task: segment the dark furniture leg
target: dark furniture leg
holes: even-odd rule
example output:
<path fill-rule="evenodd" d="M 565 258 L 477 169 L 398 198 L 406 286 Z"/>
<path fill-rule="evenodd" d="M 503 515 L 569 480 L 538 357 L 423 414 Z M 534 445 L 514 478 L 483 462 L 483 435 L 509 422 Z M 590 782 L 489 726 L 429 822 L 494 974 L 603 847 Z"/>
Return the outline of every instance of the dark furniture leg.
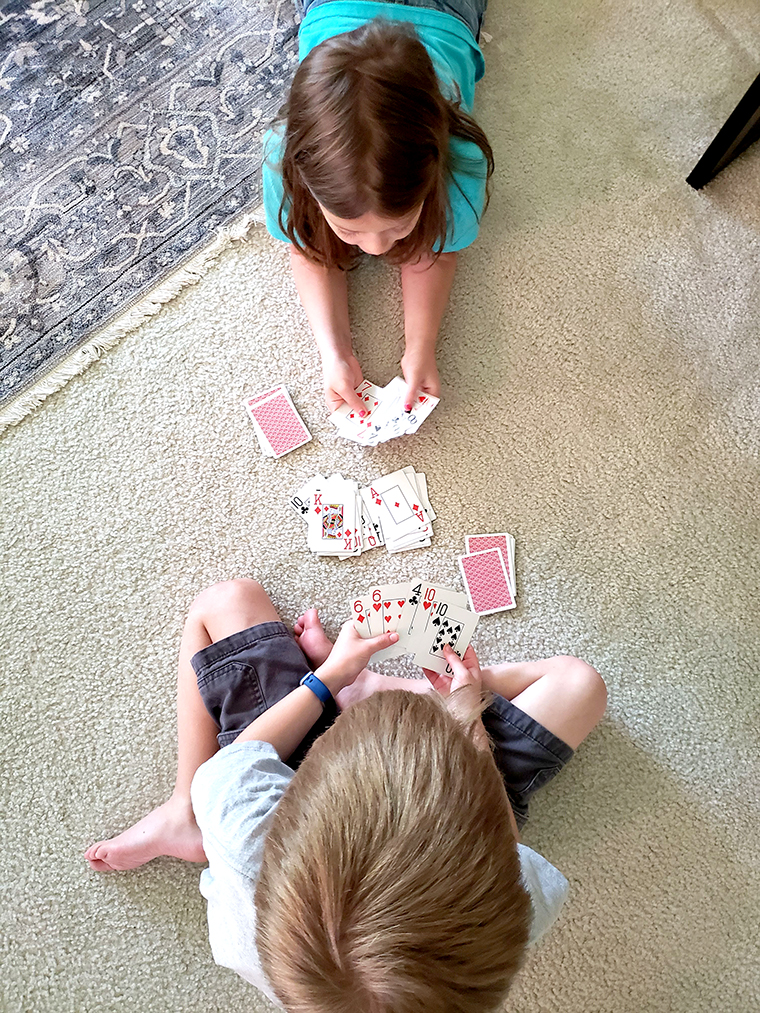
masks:
<path fill-rule="evenodd" d="M 760 76 L 758 76 L 748 90 L 688 177 L 686 182 L 696 189 L 700 189 L 747 147 L 760 137 Z"/>

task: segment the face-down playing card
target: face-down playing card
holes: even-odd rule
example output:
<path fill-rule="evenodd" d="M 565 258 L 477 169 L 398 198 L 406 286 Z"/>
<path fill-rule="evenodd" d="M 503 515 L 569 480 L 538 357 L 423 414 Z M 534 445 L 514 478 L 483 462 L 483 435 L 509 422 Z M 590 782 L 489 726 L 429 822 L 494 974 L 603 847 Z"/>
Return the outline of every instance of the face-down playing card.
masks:
<path fill-rule="evenodd" d="M 492 548 L 499 548 L 502 555 L 512 596 L 516 598 L 516 586 L 514 561 L 515 539 L 510 533 L 504 532 L 503 533 L 468 535 L 465 540 L 467 554 L 472 554 Z"/>
<path fill-rule="evenodd" d="M 261 399 L 251 398 L 246 406 L 257 430 L 264 453 L 269 447 L 273 457 L 280 457 L 311 440 L 311 436 L 294 407 L 285 389 L 275 388 L 275 392 L 270 396 Z"/>
<path fill-rule="evenodd" d="M 480 615 L 493 613 L 514 608 L 516 605 L 509 582 L 504 559 L 500 548 L 492 548 L 461 556 L 459 562 L 472 610 Z"/>

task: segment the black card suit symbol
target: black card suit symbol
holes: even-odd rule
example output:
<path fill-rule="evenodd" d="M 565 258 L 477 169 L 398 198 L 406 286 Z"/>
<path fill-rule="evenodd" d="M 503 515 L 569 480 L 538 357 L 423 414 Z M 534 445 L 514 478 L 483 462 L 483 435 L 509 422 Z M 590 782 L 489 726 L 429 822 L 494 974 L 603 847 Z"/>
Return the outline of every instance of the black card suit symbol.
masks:
<path fill-rule="evenodd" d="M 432 624 L 435 626 L 439 626 L 441 622 L 440 618 L 436 617 L 437 618 L 433 619 Z"/>

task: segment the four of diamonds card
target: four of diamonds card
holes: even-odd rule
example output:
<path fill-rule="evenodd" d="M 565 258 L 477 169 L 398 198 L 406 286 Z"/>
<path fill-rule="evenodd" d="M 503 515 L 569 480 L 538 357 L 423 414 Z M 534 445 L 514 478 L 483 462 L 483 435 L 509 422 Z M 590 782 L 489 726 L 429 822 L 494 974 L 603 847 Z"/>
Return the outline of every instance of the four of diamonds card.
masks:
<path fill-rule="evenodd" d="M 290 505 L 307 524 L 307 547 L 316 554 L 348 558 L 384 544 L 390 554 L 431 545 L 432 523 L 436 516 L 429 502 L 425 475 L 409 467 L 377 479 L 366 487 L 360 489 L 357 483 L 337 473 L 327 478 L 317 474 L 291 496 Z"/>
<path fill-rule="evenodd" d="M 439 398 L 425 394 L 418 394 L 410 412 L 405 411 L 406 384 L 401 377 L 396 377 L 384 388 L 365 380 L 354 389 L 364 404 L 363 413 L 345 404 L 330 416 L 340 435 L 361 445 L 373 446 L 402 435 L 415 433 L 439 402 Z"/>
<path fill-rule="evenodd" d="M 267 456 L 278 458 L 303 445 L 311 440 L 311 436 L 296 409 L 284 384 L 278 385 L 260 394 L 247 398 L 244 404 L 253 424 L 262 452 Z"/>
<path fill-rule="evenodd" d="M 468 610 L 465 595 L 448 588 L 418 580 L 405 583 L 371 587 L 366 595 L 354 598 L 350 604 L 355 628 L 363 638 L 394 632 L 399 633 L 399 641 L 388 648 L 373 655 L 373 662 L 412 653 L 415 662 L 422 667 L 441 673 L 451 674 L 451 670 L 443 655 L 444 646 L 448 643 L 460 658 L 466 652 L 479 617 Z"/>

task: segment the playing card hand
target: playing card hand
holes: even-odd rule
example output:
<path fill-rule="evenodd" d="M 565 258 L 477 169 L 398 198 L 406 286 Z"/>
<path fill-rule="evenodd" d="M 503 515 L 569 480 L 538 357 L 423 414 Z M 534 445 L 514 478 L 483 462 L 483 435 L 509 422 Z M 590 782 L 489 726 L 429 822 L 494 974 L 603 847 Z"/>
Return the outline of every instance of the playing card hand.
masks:
<path fill-rule="evenodd" d="M 331 413 L 335 411 L 345 403 L 352 409 L 357 410 L 362 417 L 365 413 L 365 406 L 356 392 L 355 388 L 361 384 L 363 379 L 361 367 L 355 356 L 352 354 L 347 357 L 323 357 L 323 372 L 325 400 Z"/>
<path fill-rule="evenodd" d="M 416 357 L 412 358 L 405 354 L 401 360 L 401 366 L 406 384 L 406 389 L 403 403 L 404 409 L 408 411 L 413 408 L 420 394 L 427 394 L 436 397 L 440 397 L 440 379 L 434 356 L 421 359 Z"/>
<path fill-rule="evenodd" d="M 373 654 L 390 646 L 398 641 L 399 637 L 397 633 L 385 633 L 371 638 L 362 638 L 356 630 L 352 619 L 342 625 L 342 629 L 328 658 L 315 673 L 330 689 L 334 696 L 342 689 L 354 682 L 359 673 L 366 668 Z"/>

